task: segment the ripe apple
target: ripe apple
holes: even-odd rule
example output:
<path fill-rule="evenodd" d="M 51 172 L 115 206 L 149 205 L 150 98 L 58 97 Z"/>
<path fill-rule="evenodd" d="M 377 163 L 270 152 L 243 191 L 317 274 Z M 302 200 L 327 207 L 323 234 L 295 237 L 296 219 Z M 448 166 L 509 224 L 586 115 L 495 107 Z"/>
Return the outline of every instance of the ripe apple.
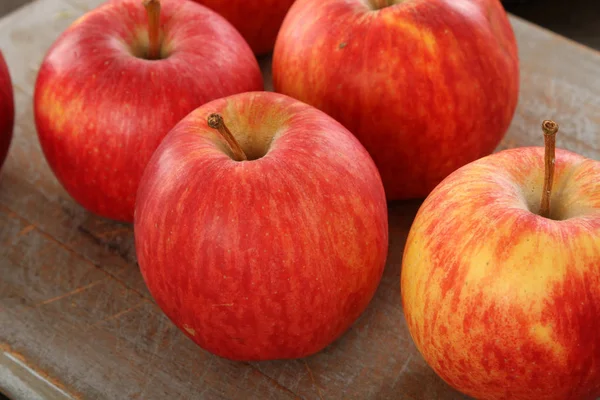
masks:
<path fill-rule="evenodd" d="M 105 217 L 129 222 L 133 220 L 135 196 L 141 175 L 150 157 L 163 138 L 174 125 L 195 108 L 211 100 L 236 93 L 263 89 L 262 77 L 256 58 L 240 34 L 222 17 L 201 5 L 185 0 L 146 1 L 146 11 L 140 0 L 125 0 L 106 3 L 83 16 L 61 35 L 48 52 L 41 66 L 35 88 L 35 119 L 42 148 L 52 169 L 71 196 L 88 210 Z"/>
<path fill-rule="evenodd" d="M 304 357 L 321 350 L 348 329 L 369 303 L 380 281 L 387 255 L 388 225 L 384 188 L 375 165 L 361 143 L 339 123 L 317 109 L 283 95 L 266 92 L 251 92 L 216 100 L 193 111 L 168 134 L 151 159 L 140 184 L 134 223 L 136 250 L 141 271 L 151 294 L 168 317 L 201 347 L 222 357 L 235 360 L 266 360 Z"/>
<path fill-rule="evenodd" d="M 14 121 L 14 104 L 12 83 L 8 67 L 4 59 L 2 52 L 0 52 L 0 167 L 2 167 L 8 152 L 12 137 Z"/>
<path fill-rule="evenodd" d="M 331 115 L 357 136 L 370 153 L 380 171 L 389 200 L 425 197 L 442 179 L 461 166 L 492 152 L 502 139 L 511 121 L 516 107 L 519 88 L 518 56 L 515 38 L 505 12 L 498 0 L 298 0 L 290 9 L 279 33 L 273 56 L 274 89 L 312 105 Z"/>
<path fill-rule="evenodd" d="M 531 147 L 506 150 L 483 158 L 458 169 L 433 190 L 422 205 L 410 230 L 405 249 L 401 277 L 401 288 L 404 311 L 411 335 L 426 361 L 445 381 L 462 392 L 479 399 L 551 400 L 596 399 L 600 391 L 600 162 L 558 148 L 554 159 L 554 142 L 546 148 Z M 558 127 L 551 122 L 544 122 L 549 141 Z"/>
<path fill-rule="evenodd" d="M 274 46 L 277 35 L 282 22 L 294 0 L 230 0 L 226 1 L 220 0 L 193 0 L 212 9 L 226 18 L 243 36 L 257 55 L 262 55 L 272 51 Z"/>

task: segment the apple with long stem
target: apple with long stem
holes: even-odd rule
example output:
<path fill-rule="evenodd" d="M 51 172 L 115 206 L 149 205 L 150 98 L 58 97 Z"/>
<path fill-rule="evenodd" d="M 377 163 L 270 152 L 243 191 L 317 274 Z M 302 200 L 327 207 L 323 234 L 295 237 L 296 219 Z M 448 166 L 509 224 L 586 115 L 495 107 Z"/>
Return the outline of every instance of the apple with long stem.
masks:
<path fill-rule="evenodd" d="M 499 0 L 297 0 L 289 10 L 278 35 L 273 55 L 273 78 L 275 90 L 319 108 L 340 122 L 356 136 L 371 154 L 381 174 L 389 200 L 423 198 L 450 173 L 467 163 L 489 154 L 496 148 L 508 129 L 516 108 L 519 91 L 519 68 L 517 46 L 512 28 Z"/>
<path fill-rule="evenodd" d="M 7 155 L 12 139 L 14 123 L 14 103 L 12 82 L 8 67 L 1 52 L 0 53 L 0 167 L 2 167 Z"/>
<path fill-rule="evenodd" d="M 562 149 L 555 149 L 555 136 L 559 127 L 554 121 L 543 121 L 545 148 L 533 147 L 509 149 L 480 159 L 457 170 L 436 187 L 421 206 L 409 233 L 404 253 L 401 280 L 402 301 L 409 330 L 418 348 L 431 367 L 448 383 L 462 392 L 481 400 L 517 399 L 522 400 L 538 400 L 597 399 L 600 391 L 600 162 Z"/>
<path fill-rule="evenodd" d="M 262 76 L 255 56 L 240 34 L 222 17 L 205 7 L 187 0 L 145 0 L 125 0 L 107 3 L 88 13 L 71 25 L 52 46 L 41 65 L 35 88 L 35 119 L 40 142 L 47 160 L 58 179 L 74 199 L 91 212 L 110 219 L 131 222 L 133 218 L 135 196 L 141 175 L 150 157 L 169 130 L 192 110 L 211 100 L 236 93 L 263 89 Z"/>
<path fill-rule="evenodd" d="M 134 225 L 136 250 L 141 271 L 151 294 L 168 317 L 195 342 L 203 348 L 222 357 L 238 360 L 265 360 L 303 357 L 320 351 L 347 330 L 369 303 L 380 281 L 386 260 L 388 244 L 388 221 L 384 189 L 376 166 L 360 142 L 339 123 L 317 109 L 283 95 L 266 92 L 255 92 L 235 95 L 208 103 L 188 115 L 168 134 L 151 159 L 140 183 Z"/>
<path fill-rule="evenodd" d="M 193 0 L 212 9 L 227 19 L 242 35 L 256 54 L 263 55 L 273 50 L 273 49 L 279 29 L 288 11 L 295 0 Z"/>

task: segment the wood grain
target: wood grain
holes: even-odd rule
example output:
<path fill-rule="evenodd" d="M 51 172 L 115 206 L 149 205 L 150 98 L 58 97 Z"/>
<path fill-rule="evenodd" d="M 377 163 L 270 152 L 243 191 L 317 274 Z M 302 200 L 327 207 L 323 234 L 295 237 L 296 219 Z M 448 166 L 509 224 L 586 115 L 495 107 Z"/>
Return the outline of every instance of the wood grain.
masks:
<path fill-rule="evenodd" d="M 409 337 L 400 303 L 399 278 L 404 241 L 420 202 L 397 203 L 390 206 L 390 251 L 386 270 L 379 289 L 369 308 L 344 336 L 321 353 L 303 360 L 256 363 L 236 363 L 217 358 L 199 349 L 162 314 L 149 295 L 137 267 L 131 227 L 94 217 L 76 204 L 59 185 L 41 154 L 33 121 L 31 98 L 38 66 L 51 42 L 75 19 L 99 4 L 100 0 L 39 0 L 0 21 L 0 46 L 7 59 L 15 84 L 17 124 L 10 156 L 0 175 L 0 389 L 13 398 L 173 399 L 462 399 L 467 398 L 449 388 L 425 363 Z M 600 54 L 517 19 L 511 18 L 519 42 L 521 61 L 521 95 L 514 121 L 500 148 L 542 144 L 540 124 L 543 119 L 555 119 L 561 126 L 556 145 L 600 160 L 600 69 Z M 260 61 L 270 90 L 270 60 L 268 56 Z"/>

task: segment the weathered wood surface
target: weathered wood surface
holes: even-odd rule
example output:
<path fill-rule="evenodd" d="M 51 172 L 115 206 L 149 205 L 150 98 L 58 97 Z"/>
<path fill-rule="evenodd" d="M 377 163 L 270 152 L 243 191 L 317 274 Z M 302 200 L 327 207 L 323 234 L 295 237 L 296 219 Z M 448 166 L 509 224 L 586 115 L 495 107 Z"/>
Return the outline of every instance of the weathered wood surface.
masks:
<path fill-rule="evenodd" d="M 32 93 L 38 67 L 50 43 L 77 17 L 99 4 L 100 0 L 39 0 L 0 21 L 0 47 L 6 56 L 15 84 L 17 115 L 15 136 L 8 160 L 0 175 L 0 390 L 12 397 L 27 399 L 292 399 L 465 399 L 439 379 L 425 363 L 412 342 L 403 317 L 399 289 L 400 264 L 405 239 L 419 202 L 401 203 L 390 206 L 390 254 L 380 289 L 366 312 L 342 338 L 321 353 L 303 360 L 256 363 L 232 363 L 200 350 L 165 318 L 149 295 L 136 265 L 131 226 L 105 221 L 86 212 L 69 197 L 55 179 L 42 156 L 36 136 L 32 112 Z M 511 18 L 520 46 L 522 80 L 520 103 L 512 125 L 501 148 L 540 144 L 540 121 L 551 117 L 562 125 L 557 145 L 600 160 L 600 54 L 517 19 Z M 261 61 L 268 71 L 269 59 Z"/>

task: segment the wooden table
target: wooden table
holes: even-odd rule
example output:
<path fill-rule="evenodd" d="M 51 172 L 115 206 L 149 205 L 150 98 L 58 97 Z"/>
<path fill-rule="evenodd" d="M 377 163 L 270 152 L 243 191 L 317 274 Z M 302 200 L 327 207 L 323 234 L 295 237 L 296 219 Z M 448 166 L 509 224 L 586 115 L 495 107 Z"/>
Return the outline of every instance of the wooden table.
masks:
<path fill-rule="evenodd" d="M 424 362 L 411 340 L 401 311 L 399 277 L 404 241 L 419 202 L 395 204 L 390 207 L 390 258 L 379 290 L 367 311 L 341 339 L 319 354 L 303 360 L 251 363 L 229 362 L 202 351 L 169 322 L 153 302 L 137 268 L 131 227 L 92 216 L 75 203 L 57 182 L 43 158 L 36 136 L 32 111 L 32 94 L 38 66 L 51 43 L 73 20 L 102 1 L 98 0 L 39 0 L 0 21 L 0 42 L 14 79 L 17 110 L 15 137 L 8 160 L 0 176 L 0 389 L 15 399 L 253 399 L 461 399 L 466 398 L 445 385 Z M 520 102 L 509 133 L 500 148 L 541 144 L 540 122 L 551 117 L 562 125 L 557 145 L 600 160 L 600 56 L 595 52 L 511 16 L 520 47 L 522 82 Z M 262 60 L 268 77 L 269 59 Z"/>

